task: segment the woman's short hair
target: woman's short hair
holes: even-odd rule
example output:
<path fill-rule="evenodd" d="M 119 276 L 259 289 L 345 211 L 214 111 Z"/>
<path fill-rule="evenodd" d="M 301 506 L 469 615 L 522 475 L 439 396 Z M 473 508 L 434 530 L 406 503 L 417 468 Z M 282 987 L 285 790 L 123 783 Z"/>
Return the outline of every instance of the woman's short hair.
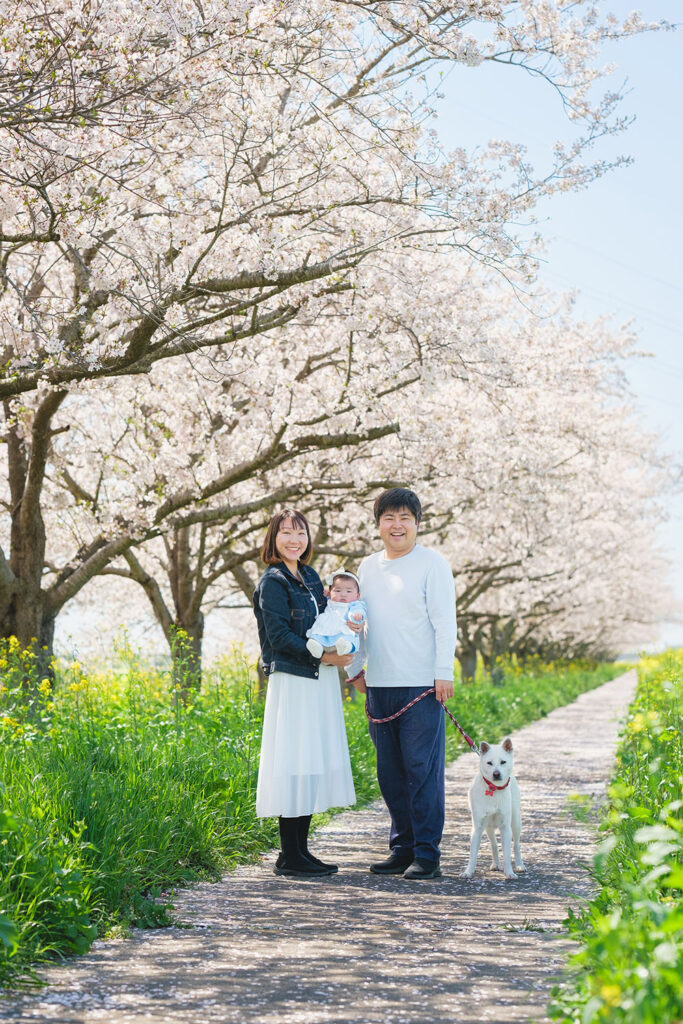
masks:
<path fill-rule="evenodd" d="M 421 521 L 422 513 L 421 503 L 417 495 L 410 489 L 397 487 L 385 491 L 375 500 L 373 510 L 375 521 L 378 525 L 382 515 L 388 511 L 397 511 L 405 508 L 412 513 L 418 525 Z"/>
<path fill-rule="evenodd" d="M 277 513 L 272 517 L 265 536 L 261 551 L 261 561 L 270 566 L 282 561 L 282 556 L 278 553 L 276 545 L 276 537 L 283 522 L 289 519 L 296 526 L 306 530 L 308 542 L 305 550 L 298 560 L 305 564 L 309 564 L 313 551 L 310 526 L 304 514 L 295 509 L 287 508 Z"/>

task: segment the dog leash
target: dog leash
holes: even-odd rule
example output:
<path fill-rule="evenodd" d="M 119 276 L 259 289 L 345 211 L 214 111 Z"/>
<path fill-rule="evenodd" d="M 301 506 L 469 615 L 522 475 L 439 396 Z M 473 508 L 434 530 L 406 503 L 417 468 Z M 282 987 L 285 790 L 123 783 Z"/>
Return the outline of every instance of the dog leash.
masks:
<path fill-rule="evenodd" d="M 385 724 L 394 720 L 401 716 L 421 700 L 431 694 L 436 692 L 436 688 L 434 687 L 425 691 L 412 700 L 397 712 L 384 718 L 375 718 L 370 715 L 367 705 L 367 698 L 365 705 L 365 710 L 368 720 L 374 724 Z M 443 709 L 460 733 L 470 748 L 475 754 L 479 755 L 479 749 L 475 743 L 463 729 L 455 718 L 445 704 L 441 704 Z"/>

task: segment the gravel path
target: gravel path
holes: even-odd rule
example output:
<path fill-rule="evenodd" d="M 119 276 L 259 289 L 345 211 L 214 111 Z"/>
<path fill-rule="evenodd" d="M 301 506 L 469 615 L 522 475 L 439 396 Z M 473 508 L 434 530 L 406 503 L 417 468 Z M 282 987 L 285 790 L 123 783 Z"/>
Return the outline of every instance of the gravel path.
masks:
<path fill-rule="evenodd" d="M 513 735 L 516 773 L 522 794 L 522 852 L 529 873 L 510 882 L 488 871 L 489 855 L 482 843 L 476 876 L 469 882 L 458 878 L 468 852 L 470 820 L 465 796 L 477 762 L 469 751 L 447 768 L 447 829 L 443 845 L 443 878 L 422 883 L 370 875 L 366 865 L 385 855 L 389 820 L 382 804 L 342 814 L 314 836 L 313 849 L 340 864 L 340 874 L 323 880 L 300 881 L 273 876 L 271 854 L 258 865 L 239 868 L 216 884 L 202 884 L 178 894 L 175 914 L 192 927 L 136 932 L 131 939 L 96 942 L 89 954 L 45 974 L 50 987 L 39 992 L 0 998 L 0 1020 L 18 1022 L 153 1024 L 423 1024 L 493 1021 L 497 1024 L 543 1020 L 550 986 L 569 944 L 561 929 L 568 903 L 591 891 L 585 866 L 592 854 L 593 830 L 577 823 L 567 810 L 567 795 L 577 793 L 600 799 L 611 771 L 619 726 L 635 688 L 635 673 L 629 672 Z M 495 742 L 503 737 L 477 737 Z"/>

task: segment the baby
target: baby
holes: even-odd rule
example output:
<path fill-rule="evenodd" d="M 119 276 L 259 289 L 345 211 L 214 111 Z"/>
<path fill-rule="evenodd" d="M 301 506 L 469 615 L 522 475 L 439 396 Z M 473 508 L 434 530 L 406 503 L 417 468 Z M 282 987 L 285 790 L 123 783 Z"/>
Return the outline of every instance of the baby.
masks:
<path fill-rule="evenodd" d="M 330 586 L 328 601 L 325 610 L 320 613 L 307 633 L 308 639 L 306 647 L 314 657 L 320 658 L 325 651 L 335 651 L 339 654 L 355 653 L 358 649 L 358 634 L 349 628 L 348 621 L 361 624 L 365 621 L 367 614 L 366 604 L 360 599 L 360 588 L 358 578 L 351 572 L 342 567 L 333 572 L 326 581 Z"/>

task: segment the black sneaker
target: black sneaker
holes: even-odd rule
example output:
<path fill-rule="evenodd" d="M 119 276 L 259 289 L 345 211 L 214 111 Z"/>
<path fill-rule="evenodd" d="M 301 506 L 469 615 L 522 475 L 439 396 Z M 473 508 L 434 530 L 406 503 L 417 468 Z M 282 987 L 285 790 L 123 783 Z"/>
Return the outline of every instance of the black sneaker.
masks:
<path fill-rule="evenodd" d="M 429 861 L 415 858 L 409 867 L 403 873 L 403 877 L 409 880 L 419 880 L 437 878 L 443 876 L 438 861 Z"/>
<path fill-rule="evenodd" d="M 281 852 L 278 856 L 273 870 L 276 875 L 296 877 L 320 877 L 330 875 L 329 871 L 322 868 L 300 855 L 294 857 L 288 858 Z"/>
<path fill-rule="evenodd" d="M 301 854 L 314 865 L 325 870 L 327 874 L 338 873 L 338 865 L 324 862 L 312 854 L 309 849 Z"/>
<path fill-rule="evenodd" d="M 403 854 L 392 853 L 388 859 L 371 865 L 369 870 L 373 873 L 378 874 L 403 874 L 406 869 L 413 863 L 413 853 Z"/>

